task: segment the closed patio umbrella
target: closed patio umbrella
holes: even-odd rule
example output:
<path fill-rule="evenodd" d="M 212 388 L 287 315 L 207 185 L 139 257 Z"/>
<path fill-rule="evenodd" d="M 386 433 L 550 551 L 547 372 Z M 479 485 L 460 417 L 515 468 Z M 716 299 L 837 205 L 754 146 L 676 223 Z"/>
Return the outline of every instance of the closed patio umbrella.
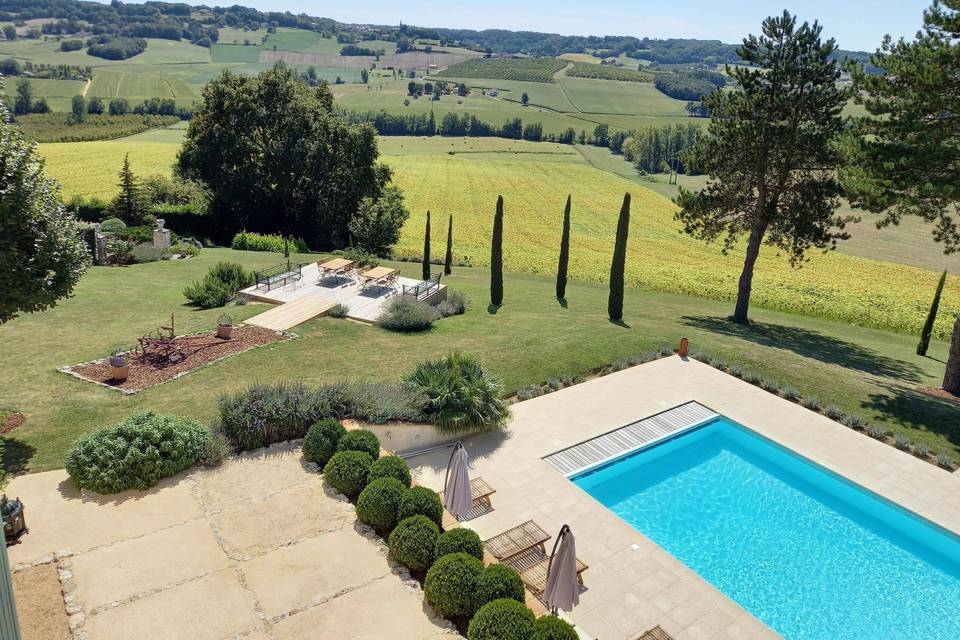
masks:
<path fill-rule="evenodd" d="M 543 596 L 545 604 L 555 613 L 558 608 L 568 612 L 572 611 L 573 607 L 579 603 L 579 583 L 578 585 L 575 539 L 568 525 L 564 524 L 557 536 L 548 566 L 546 586 Z"/>
<path fill-rule="evenodd" d="M 448 464 L 444 486 L 443 503 L 445 508 L 458 519 L 465 517 L 472 506 L 472 493 L 468 467 L 468 455 L 461 442 L 457 442 L 452 453 Z"/>

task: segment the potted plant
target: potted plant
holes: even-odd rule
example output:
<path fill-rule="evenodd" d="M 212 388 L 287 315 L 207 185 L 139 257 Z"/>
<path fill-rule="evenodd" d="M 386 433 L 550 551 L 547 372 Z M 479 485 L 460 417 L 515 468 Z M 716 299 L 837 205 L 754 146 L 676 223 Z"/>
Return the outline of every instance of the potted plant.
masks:
<path fill-rule="evenodd" d="M 13 544 L 24 534 L 28 532 L 25 522 L 23 506 L 22 501 L 18 498 L 9 501 L 5 494 L 0 499 L 0 515 L 1 513 L 6 544 Z"/>
<path fill-rule="evenodd" d="M 230 339 L 232 336 L 232 332 L 234 327 L 230 316 L 224 313 L 218 318 L 217 325 L 217 337 L 223 339 Z"/>
<path fill-rule="evenodd" d="M 129 372 L 129 357 L 127 352 L 121 349 L 116 349 L 109 358 L 109 362 L 111 369 L 111 379 L 117 381 L 123 381 L 127 379 Z"/>

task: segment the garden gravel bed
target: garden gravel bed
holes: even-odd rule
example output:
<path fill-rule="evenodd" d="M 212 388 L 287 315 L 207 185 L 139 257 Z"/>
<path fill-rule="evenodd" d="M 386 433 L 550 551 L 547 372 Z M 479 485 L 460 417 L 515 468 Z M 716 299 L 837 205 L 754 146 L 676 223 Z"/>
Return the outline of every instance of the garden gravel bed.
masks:
<path fill-rule="evenodd" d="M 175 379 L 203 366 L 263 345 L 291 339 L 293 335 L 251 325 L 236 326 L 230 339 L 219 339 L 214 331 L 188 336 L 178 336 L 178 338 L 189 338 L 189 355 L 184 359 L 163 367 L 138 358 L 135 352 L 130 353 L 129 375 L 125 381 L 113 381 L 108 358 L 60 368 L 60 370 L 81 379 L 103 385 L 130 394 Z"/>

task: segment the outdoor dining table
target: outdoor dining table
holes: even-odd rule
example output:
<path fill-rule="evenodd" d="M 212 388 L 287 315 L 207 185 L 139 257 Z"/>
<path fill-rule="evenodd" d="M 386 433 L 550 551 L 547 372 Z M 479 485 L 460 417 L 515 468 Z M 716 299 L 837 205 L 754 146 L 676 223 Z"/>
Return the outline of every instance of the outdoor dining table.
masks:
<path fill-rule="evenodd" d="M 374 284 L 379 287 L 390 285 L 399 277 L 399 269 L 379 266 L 381 267 L 375 267 L 364 272 L 359 273 L 358 277 L 362 285 Z"/>
<path fill-rule="evenodd" d="M 335 258 L 322 263 L 318 261 L 319 279 L 322 279 L 330 275 L 344 275 L 353 269 L 355 264 L 353 260 L 342 258 Z"/>

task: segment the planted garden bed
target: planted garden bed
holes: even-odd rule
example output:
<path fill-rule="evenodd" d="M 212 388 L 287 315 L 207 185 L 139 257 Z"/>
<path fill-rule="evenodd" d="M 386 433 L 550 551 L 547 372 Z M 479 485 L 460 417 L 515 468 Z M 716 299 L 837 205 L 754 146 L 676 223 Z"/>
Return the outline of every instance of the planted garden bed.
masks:
<path fill-rule="evenodd" d="M 153 359 L 141 357 L 138 352 L 130 352 L 129 357 L 129 371 L 125 380 L 114 380 L 109 357 L 86 363 L 64 367 L 59 370 L 81 379 L 114 388 L 125 393 L 133 393 L 182 376 L 193 370 L 211 363 L 263 345 L 291 339 L 292 335 L 246 324 L 234 329 L 229 339 L 218 338 L 215 331 L 176 338 L 187 340 L 186 356 L 172 363 L 157 363 Z"/>

